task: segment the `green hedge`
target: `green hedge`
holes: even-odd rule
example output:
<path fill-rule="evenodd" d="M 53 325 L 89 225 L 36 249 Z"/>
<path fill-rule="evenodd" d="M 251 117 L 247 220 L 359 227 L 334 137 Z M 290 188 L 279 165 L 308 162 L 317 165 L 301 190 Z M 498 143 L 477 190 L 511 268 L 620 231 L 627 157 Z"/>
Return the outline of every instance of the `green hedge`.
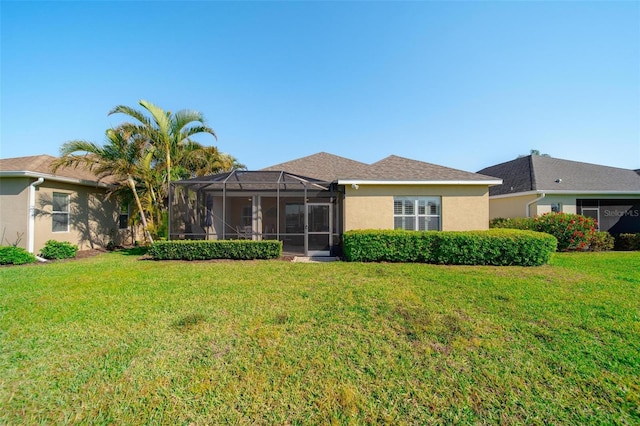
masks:
<path fill-rule="evenodd" d="M 271 259 L 280 257 L 282 253 L 282 242 L 274 240 L 261 241 L 241 240 L 219 240 L 213 241 L 191 240 L 181 240 L 177 241 L 162 241 L 154 242 L 149 248 L 148 253 L 154 260 L 195 260 L 228 259 L 242 260 L 251 259 Z"/>
<path fill-rule="evenodd" d="M 40 253 L 43 258 L 53 260 L 72 258 L 76 256 L 78 250 L 78 246 L 67 242 L 62 242 L 54 240 L 48 240 L 45 244 Z"/>
<path fill-rule="evenodd" d="M 0 265 L 18 265 L 37 262 L 35 256 L 24 249 L 19 247 L 11 246 L 2 246 L 0 249 Z"/>
<path fill-rule="evenodd" d="M 615 236 L 615 249 L 625 251 L 636 251 L 640 250 L 640 233 L 623 233 Z"/>
<path fill-rule="evenodd" d="M 344 234 L 344 252 L 346 261 L 375 262 L 416 262 L 440 264 L 477 265 L 510 265 L 535 266 L 548 263 L 557 245 L 556 238 L 548 234 L 531 231 L 504 229 L 492 229 L 487 231 L 468 231 L 464 232 L 444 231 L 421 232 L 396 230 L 392 231 L 376 230 L 367 230 L 349 231 Z"/>

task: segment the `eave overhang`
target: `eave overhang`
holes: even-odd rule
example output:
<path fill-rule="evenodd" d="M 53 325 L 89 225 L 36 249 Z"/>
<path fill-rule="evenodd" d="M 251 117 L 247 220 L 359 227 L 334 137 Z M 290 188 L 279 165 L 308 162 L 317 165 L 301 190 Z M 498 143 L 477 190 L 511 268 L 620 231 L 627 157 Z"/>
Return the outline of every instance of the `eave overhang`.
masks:
<path fill-rule="evenodd" d="M 92 187 L 107 188 L 111 188 L 115 186 L 102 182 L 66 177 L 44 173 L 29 171 L 0 171 L 0 177 L 13 177 L 38 178 L 44 178 L 46 180 Z"/>
<path fill-rule="evenodd" d="M 448 186 L 457 185 L 457 186 L 464 185 L 471 185 L 492 186 L 499 185 L 503 183 L 502 179 L 490 180 L 427 180 L 429 181 L 421 180 L 374 180 L 352 179 L 338 179 L 337 183 L 341 185 L 450 185 Z"/>
<path fill-rule="evenodd" d="M 542 194 L 553 195 L 615 195 L 640 195 L 640 190 L 636 191 L 600 190 L 578 190 L 574 191 L 568 190 L 531 190 L 533 191 L 528 191 L 505 194 L 495 195 L 488 197 L 491 199 L 497 199 L 517 197 L 531 195 L 538 195 Z"/>

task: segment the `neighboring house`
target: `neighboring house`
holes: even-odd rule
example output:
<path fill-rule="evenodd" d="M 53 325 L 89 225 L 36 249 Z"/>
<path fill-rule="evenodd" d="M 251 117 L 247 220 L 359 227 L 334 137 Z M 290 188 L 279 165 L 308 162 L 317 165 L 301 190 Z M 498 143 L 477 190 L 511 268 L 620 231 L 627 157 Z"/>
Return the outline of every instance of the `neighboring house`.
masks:
<path fill-rule="evenodd" d="M 503 184 L 490 188 L 490 218 L 498 218 L 530 217 L 550 212 L 562 212 L 580 214 L 596 219 L 601 230 L 613 233 L 640 232 L 640 176 L 637 171 L 540 156 L 530 155 L 482 169 L 478 173 L 494 176 L 503 179 Z"/>
<path fill-rule="evenodd" d="M 367 164 L 322 152 L 317 154 L 275 165 L 258 171 L 236 171 L 172 183 L 170 194 L 170 239 L 227 239 L 231 238 L 276 239 L 283 241 L 285 251 L 316 255 L 328 255 L 335 252 L 344 231 L 360 229 L 459 230 L 480 230 L 488 228 L 489 214 L 489 186 L 501 184 L 500 179 L 395 156 L 391 156 L 372 164 Z"/>
<path fill-rule="evenodd" d="M 37 254 L 48 240 L 66 241 L 78 245 L 80 249 L 103 247 L 110 241 L 119 244 L 129 231 L 127 227 L 128 212 L 117 205 L 115 201 L 104 199 L 110 184 L 103 182 L 99 182 L 95 175 L 82 167 L 61 168 L 53 174 L 51 164 L 57 158 L 47 155 L 41 155 L 17 158 L 0 159 L 0 235 L 2 239 L 0 245 L 17 245 Z"/>

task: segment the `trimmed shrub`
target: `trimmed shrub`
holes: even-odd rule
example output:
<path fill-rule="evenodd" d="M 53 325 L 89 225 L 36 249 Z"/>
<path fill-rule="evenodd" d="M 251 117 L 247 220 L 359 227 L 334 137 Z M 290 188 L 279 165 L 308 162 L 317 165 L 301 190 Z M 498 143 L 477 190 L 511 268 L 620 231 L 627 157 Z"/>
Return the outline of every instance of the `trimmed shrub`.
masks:
<path fill-rule="evenodd" d="M 584 250 L 588 249 L 590 243 L 596 232 L 596 223 L 594 219 L 580 215 L 564 213 L 548 213 L 543 215 L 535 217 L 533 229 L 539 232 L 545 232 L 554 236 L 558 241 L 558 251 Z"/>
<path fill-rule="evenodd" d="M 495 218 L 490 221 L 489 227 L 492 228 L 520 229 L 525 230 L 533 230 L 533 218 Z"/>
<path fill-rule="evenodd" d="M 589 250 L 594 251 L 608 251 L 614 249 L 614 237 L 606 231 L 596 231 L 589 243 Z"/>
<path fill-rule="evenodd" d="M 625 251 L 635 251 L 640 250 L 640 233 L 624 233 L 616 235 L 615 240 L 615 249 Z"/>
<path fill-rule="evenodd" d="M 463 232 L 447 231 L 438 231 L 426 232 L 394 230 L 368 230 L 348 231 L 343 235 L 346 261 L 377 262 L 383 261 L 392 262 L 412 262 L 467 265 L 510 265 L 535 266 L 548 263 L 552 254 L 556 249 L 557 240 L 549 234 L 530 231 L 505 229 L 495 229 L 486 231 L 467 231 Z"/>
<path fill-rule="evenodd" d="M 12 246 L 2 246 L 0 249 L 0 265 L 10 265 L 8 264 L 18 265 L 36 262 L 36 257 L 23 248 Z"/>
<path fill-rule="evenodd" d="M 252 259 L 271 259 L 280 257 L 282 253 L 282 242 L 274 240 L 259 241 L 243 240 L 219 240 L 213 241 L 191 240 L 180 240 L 176 241 L 162 241 L 154 242 L 149 248 L 148 253 L 154 260 L 200 260 L 223 259 L 245 260 Z"/>
<path fill-rule="evenodd" d="M 505 228 L 531 230 L 539 232 L 544 232 L 553 235 L 558 241 L 557 251 L 587 250 L 596 232 L 596 223 L 594 219 L 580 215 L 565 213 L 548 213 L 543 215 L 532 218 L 515 218 L 511 219 L 499 218 L 493 219 L 490 223 L 490 228 Z"/>
<path fill-rule="evenodd" d="M 74 258 L 76 255 L 78 250 L 78 246 L 68 242 L 64 242 L 53 240 L 48 240 L 45 245 L 41 251 L 41 256 L 47 259 L 53 260 L 57 260 L 70 258 Z"/>

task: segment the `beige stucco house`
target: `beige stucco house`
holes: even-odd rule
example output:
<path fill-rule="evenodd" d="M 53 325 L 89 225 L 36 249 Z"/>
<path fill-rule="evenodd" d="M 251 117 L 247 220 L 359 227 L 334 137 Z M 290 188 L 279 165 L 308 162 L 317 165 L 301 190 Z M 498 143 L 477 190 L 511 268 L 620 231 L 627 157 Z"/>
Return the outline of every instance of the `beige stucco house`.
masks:
<path fill-rule="evenodd" d="M 66 241 L 78 245 L 80 249 L 103 247 L 110 241 L 119 244 L 131 234 L 127 224 L 128 212 L 123 210 L 115 201 L 105 198 L 110 183 L 99 182 L 94 174 L 82 168 L 60 168 L 53 174 L 51 165 L 56 157 L 46 155 L 0 159 L 0 235 L 2 239 L 0 245 L 17 245 L 37 254 L 48 240 Z"/>
<path fill-rule="evenodd" d="M 597 220 L 600 230 L 612 233 L 640 232 L 640 175 L 632 170 L 534 155 L 529 155 L 482 169 L 478 173 L 491 175 L 502 179 L 504 184 L 491 187 L 489 195 L 490 218 L 500 218 L 531 217 L 551 212 L 561 212 L 586 215 Z"/>
<path fill-rule="evenodd" d="M 329 255 L 339 250 L 341 234 L 345 231 L 359 229 L 461 230 L 480 230 L 489 228 L 489 187 L 502 183 L 500 179 L 391 155 L 373 164 L 368 164 L 322 152 L 269 167 L 258 171 L 237 171 L 172 183 L 169 233 L 171 239 L 227 239 L 231 238 L 276 239 L 283 241 L 285 251 L 313 255 Z"/>

